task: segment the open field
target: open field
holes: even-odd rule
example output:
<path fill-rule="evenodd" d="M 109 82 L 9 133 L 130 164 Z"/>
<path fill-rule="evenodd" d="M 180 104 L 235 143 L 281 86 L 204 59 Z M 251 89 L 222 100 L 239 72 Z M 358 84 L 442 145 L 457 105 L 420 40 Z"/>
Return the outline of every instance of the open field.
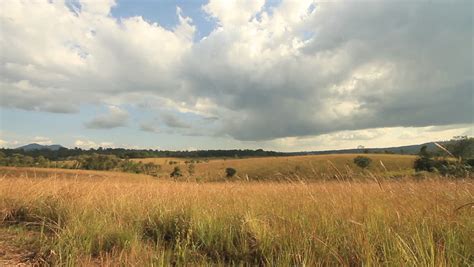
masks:
<path fill-rule="evenodd" d="M 179 166 L 185 176 L 193 180 L 204 181 L 222 180 L 225 176 L 225 168 L 231 167 L 237 170 L 237 179 L 246 180 L 285 180 L 289 178 L 293 179 L 296 177 L 309 180 L 319 180 L 339 178 L 348 177 L 356 178 L 361 176 L 365 177 L 368 173 L 362 173 L 362 170 L 353 163 L 353 159 L 359 155 L 355 154 L 341 154 L 337 155 L 318 155 L 283 157 L 270 157 L 235 159 L 198 159 L 164 158 L 134 159 L 134 161 L 140 161 L 144 163 L 151 162 L 162 166 L 161 176 L 166 177 L 172 172 L 175 166 Z M 413 163 L 416 157 L 409 155 L 375 154 L 360 154 L 372 159 L 372 165 L 366 170 L 378 176 L 400 176 L 413 174 Z M 188 170 L 191 160 L 194 167 L 194 174 L 189 175 Z"/>
<path fill-rule="evenodd" d="M 113 179 L 115 181 L 129 181 L 138 180 L 142 181 L 155 179 L 149 175 L 120 172 L 110 171 L 82 170 L 78 169 L 44 168 L 24 167 L 12 167 L 0 166 L 0 178 L 24 178 L 28 179 L 47 178 L 70 179 L 89 179 L 97 181 Z"/>
<path fill-rule="evenodd" d="M 414 175 L 414 162 L 417 156 L 407 155 L 383 154 L 338 154 L 334 155 L 320 155 L 272 157 L 238 158 L 156 158 L 130 159 L 135 162 L 159 164 L 159 169 L 152 174 L 160 178 L 168 179 L 176 166 L 180 168 L 182 176 L 173 178 L 177 180 L 202 182 L 230 180 L 255 181 L 319 180 L 353 180 L 375 176 L 383 178 L 399 178 Z M 97 177 L 107 176 L 106 172 L 75 171 L 74 166 L 79 165 L 74 160 L 56 162 L 58 166 L 62 166 L 72 170 L 53 168 L 40 168 L 33 167 L 16 169 L 12 167 L 0 168 L 0 175 L 13 175 L 29 177 L 41 177 L 60 174 L 70 177 L 79 174 L 88 174 Z M 358 156 L 369 157 L 372 161 L 369 167 L 363 170 L 354 164 L 353 159 Z M 237 172 L 235 176 L 230 179 L 226 175 L 225 168 L 234 168 Z M 122 178 L 123 174 L 119 174 L 119 167 L 116 175 Z"/>
<path fill-rule="evenodd" d="M 474 187 L 473 180 L 432 180 L 414 181 L 405 177 L 394 182 L 382 179 L 378 182 L 348 182 L 323 181 L 311 183 L 267 182 L 187 183 L 153 179 L 145 176 L 115 177 L 116 173 L 98 172 L 107 174 L 98 179 L 89 172 L 80 171 L 77 177 L 57 174 L 41 179 L 7 176 L 0 179 L 0 252 L 0 263 L 13 264 L 23 261 L 57 265 L 149 266 L 184 265 L 218 265 L 239 264 L 279 266 L 300 265 L 314 266 L 325 265 L 456 266 L 471 266 L 474 262 Z"/>

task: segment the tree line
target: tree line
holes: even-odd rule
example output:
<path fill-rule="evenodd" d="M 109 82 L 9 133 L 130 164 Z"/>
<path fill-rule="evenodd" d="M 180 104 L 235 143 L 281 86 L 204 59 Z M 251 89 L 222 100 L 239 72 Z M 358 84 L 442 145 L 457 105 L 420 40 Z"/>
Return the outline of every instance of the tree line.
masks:
<path fill-rule="evenodd" d="M 29 150 L 0 148 L 0 151 L 6 156 L 11 156 L 15 154 L 19 154 L 35 158 L 41 156 L 49 160 L 65 160 L 71 157 L 75 157 L 83 155 L 91 155 L 95 154 L 108 155 L 113 155 L 121 159 L 144 158 L 174 157 L 177 158 L 207 158 L 211 157 L 226 158 L 260 157 L 277 156 L 287 156 L 291 154 L 282 152 L 268 151 L 261 149 L 252 150 L 248 149 L 220 150 L 173 151 L 167 150 L 137 149 L 113 148 L 100 148 L 82 149 L 77 147 L 72 149 L 65 148 L 61 148 L 57 150 L 42 149 L 38 150 Z"/>
<path fill-rule="evenodd" d="M 160 164 L 136 162 L 128 159 L 122 159 L 114 155 L 107 155 L 95 153 L 69 157 L 63 161 L 56 161 L 50 160 L 41 155 L 36 157 L 34 157 L 17 153 L 11 155 L 7 155 L 0 151 L 0 166 L 29 167 L 52 168 L 80 169 L 91 170 L 97 170 L 118 171 L 136 173 L 141 173 L 154 176 L 158 176 L 161 169 Z"/>

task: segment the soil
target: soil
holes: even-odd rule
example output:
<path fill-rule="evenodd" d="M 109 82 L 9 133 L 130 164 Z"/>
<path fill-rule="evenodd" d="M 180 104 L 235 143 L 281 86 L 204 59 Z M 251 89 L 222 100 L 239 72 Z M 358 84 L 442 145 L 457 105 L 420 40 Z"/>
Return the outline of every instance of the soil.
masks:
<path fill-rule="evenodd" d="M 44 264 L 40 264 L 38 261 L 37 253 L 27 248 L 27 244 L 22 245 L 20 244 L 26 240 L 31 239 L 34 233 L 24 233 L 28 237 L 25 239 L 21 238 L 19 234 L 17 234 L 9 229 L 0 227 L 0 266 L 10 267 L 11 266 L 44 266 Z M 19 240 L 22 239 L 22 242 Z"/>

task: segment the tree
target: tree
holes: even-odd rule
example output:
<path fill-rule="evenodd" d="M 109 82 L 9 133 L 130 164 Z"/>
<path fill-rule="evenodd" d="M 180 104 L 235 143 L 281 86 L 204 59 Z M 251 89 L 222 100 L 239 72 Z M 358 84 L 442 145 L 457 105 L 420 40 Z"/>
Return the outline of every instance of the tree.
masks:
<path fill-rule="evenodd" d="M 424 145 L 420 148 L 420 150 L 418 154 L 420 157 L 425 158 L 430 158 L 431 156 L 431 154 L 427 151 L 427 147 L 428 146 Z"/>
<path fill-rule="evenodd" d="M 357 156 L 353 161 L 357 166 L 363 169 L 367 168 L 370 164 L 372 160 L 370 158 L 362 156 Z"/>
<path fill-rule="evenodd" d="M 226 176 L 227 178 L 231 178 L 238 172 L 233 168 L 232 168 L 228 167 L 230 168 L 226 168 L 225 173 L 226 171 Z"/>
<path fill-rule="evenodd" d="M 117 156 L 113 155 L 107 155 L 97 154 L 95 153 L 91 155 L 82 155 L 77 159 L 79 163 L 80 168 L 84 169 L 95 170 L 109 170 L 113 169 L 117 167 L 121 161 Z"/>
<path fill-rule="evenodd" d="M 38 156 L 36 160 L 38 166 L 43 167 L 47 167 L 49 165 L 49 161 L 43 156 Z"/>
<path fill-rule="evenodd" d="M 466 136 L 455 136 L 451 141 L 451 142 L 446 145 L 448 150 L 456 157 L 464 159 L 473 158 L 474 158 L 474 138 L 469 138 Z"/>

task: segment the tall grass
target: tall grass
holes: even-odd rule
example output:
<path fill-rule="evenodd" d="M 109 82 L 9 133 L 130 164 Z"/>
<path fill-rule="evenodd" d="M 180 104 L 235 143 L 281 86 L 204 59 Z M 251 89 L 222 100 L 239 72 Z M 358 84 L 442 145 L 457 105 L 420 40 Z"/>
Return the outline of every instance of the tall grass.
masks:
<path fill-rule="evenodd" d="M 454 266 L 471 266 L 474 262 L 474 212 L 472 207 L 474 188 L 473 180 L 447 181 L 436 180 L 424 181 L 332 182 L 304 183 L 215 183 L 209 184 L 169 182 L 149 180 L 79 179 L 54 179 L 0 178 L 0 227 L 18 227 L 41 233 L 35 248 L 41 257 L 52 264 L 65 266 L 94 264 L 107 266 L 128 265 L 141 266 L 186 265 L 228 265 L 232 264 L 281 266 L 296 265 L 318 266 L 327 265 Z"/>

